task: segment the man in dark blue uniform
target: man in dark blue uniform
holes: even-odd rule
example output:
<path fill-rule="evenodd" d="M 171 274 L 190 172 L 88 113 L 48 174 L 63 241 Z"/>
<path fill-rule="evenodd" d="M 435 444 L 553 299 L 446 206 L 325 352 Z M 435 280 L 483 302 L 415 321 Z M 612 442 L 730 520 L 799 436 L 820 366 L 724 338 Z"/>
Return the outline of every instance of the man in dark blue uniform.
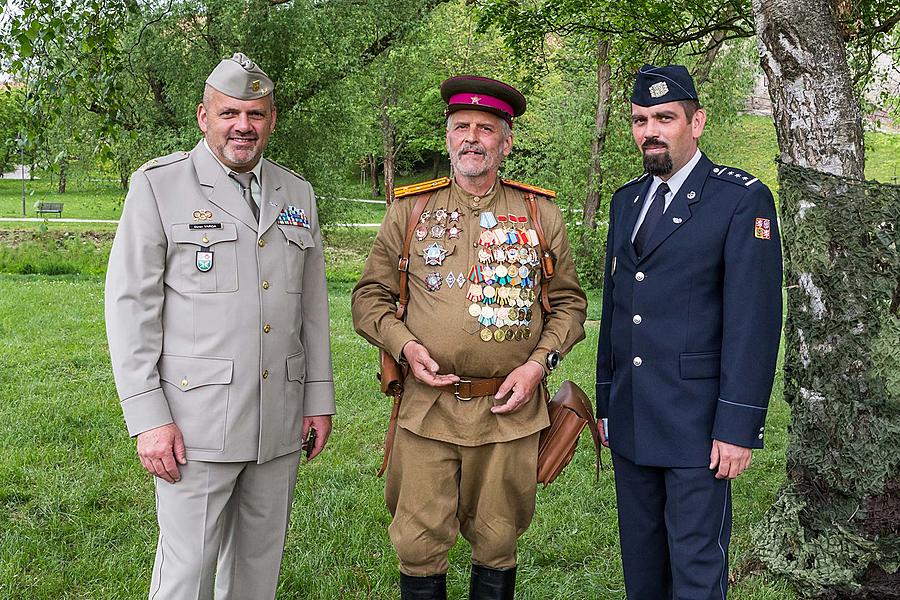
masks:
<path fill-rule="evenodd" d="M 731 526 L 731 481 L 749 466 L 753 448 L 762 448 L 765 417 L 772 385 L 781 330 L 782 300 L 782 265 L 776 211 L 770 190 L 753 176 L 735 168 L 713 164 L 697 147 L 706 119 L 690 75 L 683 66 L 645 67 L 638 72 L 631 100 L 633 136 L 644 157 L 645 174 L 621 187 L 612 198 L 608 231 L 602 313 L 597 364 L 597 412 L 609 429 L 603 439 L 613 452 L 624 577 L 629 600 L 725 599 L 728 578 L 727 557 Z"/>

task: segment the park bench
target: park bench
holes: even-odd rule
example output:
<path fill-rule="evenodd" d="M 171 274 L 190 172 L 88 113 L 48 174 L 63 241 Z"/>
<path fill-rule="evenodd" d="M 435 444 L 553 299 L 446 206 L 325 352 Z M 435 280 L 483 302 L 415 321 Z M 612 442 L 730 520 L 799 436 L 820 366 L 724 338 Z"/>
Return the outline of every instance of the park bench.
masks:
<path fill-rule="evenodd" d="M 40 201 L 35 203 L 35 214 L 57 214 L 61 216 L 63 208 L 63 202 L 42 202 Z"/>

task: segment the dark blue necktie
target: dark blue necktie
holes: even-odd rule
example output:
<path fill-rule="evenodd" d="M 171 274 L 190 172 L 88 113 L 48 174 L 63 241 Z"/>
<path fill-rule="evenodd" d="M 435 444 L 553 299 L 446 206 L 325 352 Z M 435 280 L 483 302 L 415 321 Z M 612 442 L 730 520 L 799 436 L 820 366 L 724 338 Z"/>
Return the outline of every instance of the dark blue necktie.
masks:
<path fill-rule="evenodd" d="M 669 190 L 667 183 L 661 183 L 656 190 L 652 201 L 641 225 L 636 235 L 633 243 L 638 256 L 643 256 L 643 251 L 653 232 L 663 214 L 665 206 L 665 197 Z"/>

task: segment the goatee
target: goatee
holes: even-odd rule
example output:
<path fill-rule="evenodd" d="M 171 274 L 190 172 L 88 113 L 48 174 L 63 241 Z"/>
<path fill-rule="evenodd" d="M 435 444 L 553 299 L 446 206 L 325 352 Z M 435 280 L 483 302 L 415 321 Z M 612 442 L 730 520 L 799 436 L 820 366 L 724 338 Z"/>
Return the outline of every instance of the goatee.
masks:
<path fill-rule="evenodd" d="M 670 153 L 667 151 L 661 155 L 651 154 L 652 155 L 644 154 L 643 157 L 643 163 L 645 171 L 654 176 L 661 176 L 669 174 L 673 168 L 673 163 Z"/>

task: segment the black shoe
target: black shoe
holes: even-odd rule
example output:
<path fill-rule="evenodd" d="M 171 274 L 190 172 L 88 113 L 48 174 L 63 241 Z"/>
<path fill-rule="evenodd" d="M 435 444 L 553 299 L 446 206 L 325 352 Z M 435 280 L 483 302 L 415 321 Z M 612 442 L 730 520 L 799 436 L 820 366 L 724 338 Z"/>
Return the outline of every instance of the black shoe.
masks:
<path fill-rule="evenodd" d="M 516 571 L 516 567 L 505 569 L 494 569 L 479 565 L 472 566 L 469 600 L 513 600 L 514 594 Z"/>
<path fill-rule="evenodd" d="M 447 596 L 446 591 L 446 574 L 421 577 L 410 576 L 400 573 L 400 580 L 401 600 L 446 600 Z"/>

